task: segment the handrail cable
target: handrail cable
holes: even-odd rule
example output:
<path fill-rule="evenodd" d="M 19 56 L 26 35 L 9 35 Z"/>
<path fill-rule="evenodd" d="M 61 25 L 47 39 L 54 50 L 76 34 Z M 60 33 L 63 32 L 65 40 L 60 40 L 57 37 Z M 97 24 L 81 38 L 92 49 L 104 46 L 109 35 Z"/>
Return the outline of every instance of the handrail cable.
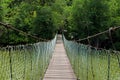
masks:
<path fill-rule="evenodd" d="M 120 26 L 116 27 L 111 27 L 107 30 L 93 35 L 86 37 L 82 39 L 77 40 L 75 40 L 79 42 L 80 41 L 89 40 L 87 39 L 93 38 L 100 35 L 107 33 L 109 33 L 109 31 L 114 31 L 118 29 L 120 29 Z"/>
<path fill-rule="evenodd" d="M 9 28 L 23 34 L 27 36 L 31 36 L 30 37 L 35 39 L 39 41 L 41 40 L 44 41 L 50 41 L 42 38 L 39 38 L 30 34 L 16 28 L 8 24 L 1 22 L 0 21 L 0 25 L 4 26 L 5 28 Z"/>
<path fill-rule="evenodd" d="M 96 36 L 102 35 L 102 34 L 105 34 L 105 33 L 110 33 L 111 31 L 115 31 L 115 30 L 120 29 L 120 26 L 117 27 L 111 27 L 108 30 L 93 35 L 95 35 L 87 36 L 88 37 L 82 38 L 82 39 L 74 40 L 75 42 L 80 42 L 81 41 L 87 40 L 88 41 L 89 39 L 96 37 Z M 85 46 L 88 46 L 95 49 L 99 49 L 99 50 L 107 50 L 103 48 L 94 47 L 94 46 L 89 45 L 89 42 L 88 42 L 88 45 Z M 118 52 L 118 51 L 115 50 L 112 50 L 113 52 L 115 52 L 115 53 Z M 82 43 L 81 44 L 82 44 Z M 85 44 L 84 44 L 85 45 Z"/>

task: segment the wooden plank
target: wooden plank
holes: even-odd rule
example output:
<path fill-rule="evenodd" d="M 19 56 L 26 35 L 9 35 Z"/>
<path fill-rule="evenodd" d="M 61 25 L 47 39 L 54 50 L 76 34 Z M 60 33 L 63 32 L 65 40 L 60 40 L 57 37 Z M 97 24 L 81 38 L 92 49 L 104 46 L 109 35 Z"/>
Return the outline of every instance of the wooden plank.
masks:
<path fill-rule="evenodd" d="M 58 38 L 55 50 L 53 54 L 53 56 L 51 60 L 45 75 L 43 80 L 77 80 L 75 75 L 72 69 L 71 65 L 67 56 L 65 52 L 64 46 L 62 40 L 61 35 L 58 35 L 59 38 Z"/>

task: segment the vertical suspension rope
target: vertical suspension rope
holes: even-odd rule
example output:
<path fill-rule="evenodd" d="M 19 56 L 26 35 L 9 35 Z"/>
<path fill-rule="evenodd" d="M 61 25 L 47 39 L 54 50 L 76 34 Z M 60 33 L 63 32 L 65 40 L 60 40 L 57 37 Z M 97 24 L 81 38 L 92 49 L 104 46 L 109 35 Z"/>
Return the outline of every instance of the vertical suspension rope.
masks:
<path fill-rule="evenodd" d="M 112 35 L 111 31 L 115 29 L 111 28 L 109 28 L 109 36 L 111 43 L 112 46 L 115 51 L 116 51 L 116 48 L 113 43 Z M 118 60 L 119 68 L 120 66 L 120 61 L 119 56 L 116 52 L 116 55 Z"/>
<path fill-rule="evenodd" d="M 108 73 L 107 80 L 110 80 L 110 51 L 107 51 L 108 57 Z M 112 28 L 109 28 L 109 37 L 111 41 L 111 44 L 115 50 L 115 46 L 114 48 L 113 43 L 111 33 Z"/>
<path fill-rule="evenodd" d="M 25 80 L 26 70 L 26 55 L 24 52 L 24 69 L 23 76 L 23 80 Z M 22 48 L 24 49 L 23 45 Z M 23 51 L 25 52 L 25 50 Z"/>
<path fill-rule="evenodd" d="M 108 57 L 108 73 L 107 80 L 110 80 L 110 51 L 107 51 Z"/>
<path fill-rule="evenodd" d="M 88 62 L 89 60 L 88 59 L 89 53 L 87 53 L 87 75 L 86 79 L 88 80 Z M 89 48 L 88 46 L 87 48 Z"/>
<path fill-rule="evenodd" d="M 77 66 L 78 70 L 77 74 L 78 72 L 78 76 L 77 80 L 81 80 L 79 78 L 79 46 L 78 47 L 78 56 L 77 54 L 78 60 L 77 58 L 78 62 L 77 64 L 78 64 Z"/>
<path fill-rule="evenodd" d="M 30 51 L 31 64 L 31 80 L 33 80 L 33 61 L 32 58 L 33 60 L 32 56 L 33 56 Z"/>
<path fill-rule="evenodd" d="M 87 73 L 86 80 L 88 80 L 88 59 L 89 51 L 85 54 L 87 54 Z M 88 23 L 86 27 L 87 29 L 87 35 L 89 36 L 90 32 L 88 28 Z M 89 38 L 87 40 L 89 45 L 90 45 L 90 41 Z M 89 47 L 88 46 L 88 48 L 89 48 Z M 90 54 L 91 54 L 91 53 L 90 52 Z"/>
<path fill-rule="evenodd" d="M 77 60 L 76 56 L 77 57 L 75 53 L 76 53 L 74 49 L 73 51 L 73 57 L 74 55 L 73 60 L 73 61 L 75 73 L 76 73 L 76 58 Z M 72 47 L 75 47 L 75 43 L 74 46 Z"/>
<path fill-rule="evenodd" d="M 9 57 L 10 69 L 10 79 L 12 80 L 13 76 L 12 75 L 12 60 L 11 49 L 12 48 L 8 47 Z"/>
<path fill-rule="evenodd" d="M 8 50 L 9 58 L 10 70 L 10 80 L 12 80 L 13 76 L 12 75 L 12 60 L 11 51 L 11 47 L 8 46 Z M 7 28 L 8 41 L 9 44 L 9 38 L 10 40 L 9 36 L 10 32 L 9 34 L 9 29 Z"/>
<path fill-rule="evenodd" d="M 93 69 L 93 65 L 92 56 L 92 52 L 91 51 L 93 50 L 90 49 L 89 53 L 91 57 L 91 61 L 90 59 L 91 63 L 91 68 L 93 79 L 94 80 L 95 75 Z M 89 38 L 89 36 L 87 40 L 89 45 L 91 45 Z M 89 48 L 90 48 L 90 47 L 89 46 Z M 88 75 L 88 74 L 87 73 L 87 75 Z"/>

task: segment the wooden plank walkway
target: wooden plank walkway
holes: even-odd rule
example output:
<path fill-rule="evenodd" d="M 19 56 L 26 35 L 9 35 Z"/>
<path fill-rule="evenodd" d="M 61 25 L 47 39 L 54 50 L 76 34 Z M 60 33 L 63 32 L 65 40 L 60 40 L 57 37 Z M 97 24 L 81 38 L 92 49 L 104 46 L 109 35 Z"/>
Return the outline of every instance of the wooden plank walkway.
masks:
<path fill-rule="evenodd" d="M 73 71 L 71 65 L 67 56 L 65 52 L 64 46 L 60 35 L 57 36 L 59 36 L 57 42 L 55 50 L 53 56 L 51 60 L 48 68 L 45 75 L 43 80 L 77 80 Z"/>

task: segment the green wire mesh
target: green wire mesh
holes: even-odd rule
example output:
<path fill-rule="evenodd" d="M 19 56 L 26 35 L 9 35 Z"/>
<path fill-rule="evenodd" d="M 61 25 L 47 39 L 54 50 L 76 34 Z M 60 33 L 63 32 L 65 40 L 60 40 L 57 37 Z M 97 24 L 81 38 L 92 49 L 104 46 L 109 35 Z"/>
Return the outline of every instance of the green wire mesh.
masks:
<path fill-rule="evenodd" d="M 92 48 L 89 46 L 82 44 L 81 44 L 71 41 L 66 40 L 64 36 L 63 37 L 64 45 L 68 56 L 70 60 L 72 67 L 73 68 L 76 75 L 78 79 L 79 80 L 120 80 L 120 53 L 119 51 L 105 50 L 98 50 L 94 48 Z"/>
<path fill-rule="evenodd" d="M 56 41 L 56 36 L 54 39 L 48 42 L 41 42 L 33 44 L 25 45 L 13 46 L 9 46 L 4 48 L 0 48 L 0 80 L 42 80 L 42 79 L 47 68 L 50 60 L 52 56 L 52 54 L 54 50 Z"/>

